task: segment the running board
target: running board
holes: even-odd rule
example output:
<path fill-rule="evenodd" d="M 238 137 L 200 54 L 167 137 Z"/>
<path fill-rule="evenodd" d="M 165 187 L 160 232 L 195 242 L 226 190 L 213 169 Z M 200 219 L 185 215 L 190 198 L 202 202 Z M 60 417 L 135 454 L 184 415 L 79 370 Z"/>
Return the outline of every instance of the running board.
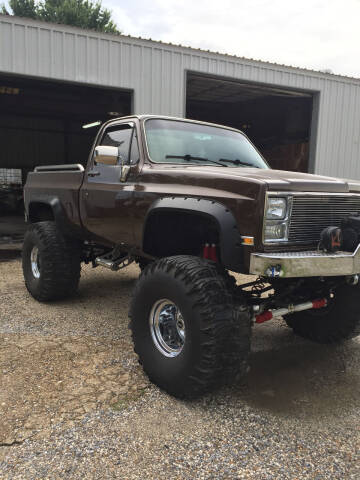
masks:
<path fill-rule="evenodd" d="M 108 253 L 108 254 L 95 258 L 95 266 L 101 266 L 105 268 L 109 269 L 113 271 L 117 271 L 130 265 L 134 260 L 129 254 L 118 258 L 114 258 L 113 252 Z"/>

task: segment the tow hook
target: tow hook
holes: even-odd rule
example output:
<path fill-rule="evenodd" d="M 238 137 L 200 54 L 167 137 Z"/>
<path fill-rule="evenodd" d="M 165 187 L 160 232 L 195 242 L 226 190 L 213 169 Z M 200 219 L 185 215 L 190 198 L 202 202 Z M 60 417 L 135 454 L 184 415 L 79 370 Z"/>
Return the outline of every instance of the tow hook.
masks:
<path fill-rule="evenodd" d="M 278 317 L 297 312 L 312 309 L 318 309 L 326 307 L 328 302 L 326 298 L 323 298 L 295 305 L 292 304 L 287 307 L 274 310 L 267 310 L 259 314 L 254 314 L 254 322 L 258 324 L 263 323 L 272 319 Z M 256 310 L 254 307 L 254 311 L 258 311 L 258 307 Z"/>

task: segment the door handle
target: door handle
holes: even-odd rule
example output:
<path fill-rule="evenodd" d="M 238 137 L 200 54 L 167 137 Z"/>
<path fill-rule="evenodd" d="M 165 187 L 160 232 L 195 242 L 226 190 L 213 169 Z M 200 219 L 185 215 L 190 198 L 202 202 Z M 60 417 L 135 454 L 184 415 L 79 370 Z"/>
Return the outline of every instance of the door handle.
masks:
<path fill-rule="evenodd" d="M 100 172 L 98 171 L 89 171 L 88 174 L 89 177 L 93 177 L 101 175 L 100 174 Z"/>

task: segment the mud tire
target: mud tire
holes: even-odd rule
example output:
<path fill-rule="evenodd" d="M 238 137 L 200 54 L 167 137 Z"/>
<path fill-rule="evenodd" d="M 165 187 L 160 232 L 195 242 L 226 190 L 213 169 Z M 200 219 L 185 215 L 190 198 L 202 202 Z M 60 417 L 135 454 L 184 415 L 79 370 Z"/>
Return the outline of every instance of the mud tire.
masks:
<path fill-rule="evenodd" d="M 75 294 L 78 287 L 80 276 L 80 264 L 81 254 L 80 243 L 75 240 L 64 237 L 54 222 L 50 221 L 45 221 L 32 224 L 29 228 L 25 235 L 22 253 L 22 265 L 26 288 L 35 299 L 41 302 L 63 299 L 71 296 Z M 40 277 L 35 278 L 31 264 L 31 253 L 34 247 L 38 247 Z"/>
<path fill-rule="evenodd" d="M 245 375 L 248 370 L 248 360 L 250 349 L 251 323 L 249 309 L 244 306 L 234 306 L 232 291 L 229 291 L 227 278 L 219 273 L 219 268 L 213 263 L 197 257 L 181 255 L 162 259 L 149 265 L 141 274 L 134 290 L 129 315 L 135 351 L 144 370 L 151 381 L 172 395 L 182 398 L 190 398 L 197 397 Z M 169 299 L 177 305 L 181 312 L 185 323 L 186 337 L 184 347 L 176 357 L 167 357 L 157 349 L 151 335 L 149 319 L 152 307 L 156 301 L 164 298 Z"/>
<path fill-rule="evenodd" d="M 293 329 L 294 333 L 304 338 L 323 344 L 339 343 L 350 339 L 360 335 L 360 286 L 343 285 L 335 290 L 335 297 L 327 308 L 316 310 L 310 310 L 289 315 L 284 318 L 288 326 Z"/>

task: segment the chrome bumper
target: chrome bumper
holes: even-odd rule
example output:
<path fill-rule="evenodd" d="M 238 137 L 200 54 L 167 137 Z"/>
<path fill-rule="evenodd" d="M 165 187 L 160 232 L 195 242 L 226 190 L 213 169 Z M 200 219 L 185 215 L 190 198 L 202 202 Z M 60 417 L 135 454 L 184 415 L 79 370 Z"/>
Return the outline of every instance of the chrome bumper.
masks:
<path fill-rule="evenodd" d="M 298 252 L 260 253 L 255 253 L 251 254 L 250 265 L 250 274 L 275 278 L 307 277 L 322 276 L 346 276 L 360 273 L 360 244 L 354 253 L 345 252 L 325 253 L 316 251 Z"/>

